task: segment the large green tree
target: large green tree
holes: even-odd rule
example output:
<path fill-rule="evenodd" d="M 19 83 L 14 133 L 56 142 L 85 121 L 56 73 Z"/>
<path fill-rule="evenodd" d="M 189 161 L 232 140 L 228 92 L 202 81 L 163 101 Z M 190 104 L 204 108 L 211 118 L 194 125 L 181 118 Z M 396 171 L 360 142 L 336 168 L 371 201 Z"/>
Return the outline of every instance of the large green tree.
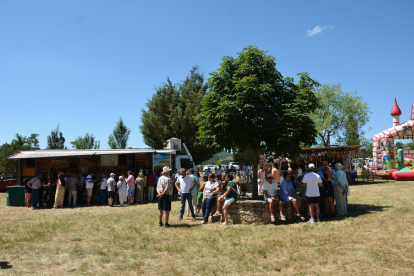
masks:
<path fill-rule="evenodd" d="M 71 143 L 73 148 L 78 149 L 99 149 L 100 147 L 100 141 L 95 139 L 95 137 L 92 133 L 90 136 L 88 132 L 84 137 L 80 136 L 78 137 L 73 141 L 69 143 Z"/>
<path fill-rule="evenodd" d="M 109 135 L 108 140 L 108 144 L 111 149 L 125 149 L 127 142 L 129 138 L 129 135 L 131 131 L 124 123 L 121 117 L 120 116 L 119 120 L 114 128 L 112 133 Z"/>
<path fill-rule="evenodd" d="M 203 161 L 208 159 L 216 153 L 215 149 L 198 143 L 197 138 L 198 127 L 195 121 L 195 117 L 200 113 L 202 100 L 207 91 L 207 86 L 204 81 L 204 76 L 197 65 L 193 67 L 182 83 L 177 84 L 173 84 L 169 78 L 157 88 L 151 99 L 146 104 L 146 109 L 142 110 L 141 122 L 140 129 L 143 135 L 145 144 L 152 148 L 162 148 L 167 140 L 173 137 L 179 138 L 185 143 L 193 158 L 195 164 L 199 164 Z"/>
<path fill-rule="evenodd" d="M 315 109 L 312 114 L 312 118 L 316 125 L 318 133 L 318 141 L 319 145 L 326 147 L 330 146 L 336 138 L 336 142 L 343 144 L 359 144 L 364 133 L 362 129 L 369 121 L 371 113 L 367 103 L 362 97 L 358 96 L 357 92 L 353 93 L 346 93 L 342 91 L 341 84 L 323 84 L 316 92 L 316 96 L 319 101 L 319 108 Z"/>
<path fill-rule="evenodd" d="M 24 150 L 34 150 L 39 149 L 39 142 L 37 137 L 40 135 L 36 134 L 31 134 L 31 136 L 27 137 L 16 134 L 16 138 L 12 140 L 10 144 L 6 143 L 2 145 L 2 150 L 0 153 L 0 173 L 9 174 L 13 173 L 17 173 L 18 167 L 18 160 L 14 159 L 7 159 L 7 157 L 17 153 L 18 152 Z"/>
<path fill-rule="evenodd" d="M 60 127 L 59 123 L 55 130 L 52 130 L 51 134 L 47 136 L 47 149 L 66 149 L 65 145 L 64 147 L 65 139 L 60 131 Z"/>
<path fill-rule="evenodd" d="M 314 94 L 314 88 L 320 84 L 309 77 L 307 73 L 298 74 L 300 78 L 299 82 L 295 83 L 293 78 L 284 78 L 276 68 L 275 58 L 263 51 L 253 46 L 247 46 L 236 58 L 225 56 L 220 68 L 212 73 L 208 83 L 210 90 L 203 99 L 201 112 L 198 118 L 200 144 L 235 152 L 250 150 L 254 152 L 253 181 L 253 198 L 257 198 L 257 170 L 260 153 L 270 153 L 275 156 L 286 154 L 294 155 L 301 152 L 300 144 L 314 144 L 317 133 L 314 124 L 309 115 L 318 105 L 318 101 Z"/>

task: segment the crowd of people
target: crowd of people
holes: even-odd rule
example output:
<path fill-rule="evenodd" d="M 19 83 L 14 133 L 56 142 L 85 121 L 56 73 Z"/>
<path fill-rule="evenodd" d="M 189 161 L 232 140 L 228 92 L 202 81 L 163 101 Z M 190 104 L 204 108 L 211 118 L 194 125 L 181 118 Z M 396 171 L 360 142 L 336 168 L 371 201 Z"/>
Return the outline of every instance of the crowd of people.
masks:
<path fill-rule="evenodd" d="M 216 209 L 213 216 L 224 214 L 224 225 L 228 225 L 228 207 L 237 200 L 240 189 L 251 176 L 251 166 L 241 167 L 238 172 L 233 167 L 222 169 L 220 165 L 214 172 L 209 171 L 202 177 L 192 169 L 176 169 L 173 174 L 167 165 L 158 177 L 151 173 L 146 176 L 142 170 L 135 179 L 132 171 L 118 176 L 114 172 L 108 175 L 102 174 L 98 179 L 92 171 L 86 177 L 81 174 L 58 174 L 56 178 L 52 173 L 45 175 L 39 174 L 25 181 L 25 193 L 26 207 L 34 209 L 41 208 L 55 208 L 70 207 L 74 208 L 80 204 L 91 206 L 93 197 L 99 187 L 101 204 L 113 207 L 117 204 L 123 206 L 158 200 L 159 218 L 159 226 L 169 227 L 169 214 L 171 210 L 171 203 L 178 195 L 182 203 L 178 220 L 182 220 L 185 213 L 195 221 L 197 216 L 202 215 L 202 224 L 206 224 L 215 203 Z M 295 212 L 292 214 L 302 220 L 306 220 L 299 210 L 303 200 L 306 200 L 309 219 L 310 223 L 319 222 L 321 217 L 335 219 L 337 215 L 342 216 L 347 216 L 347 200 L 348 180 L 341 164 L 337 163 L 333 169 L 327 157 L 322 160 L 322 166 L 316 169 L 314 164 L 308 164 L 309 172 L 304 174 L 300 166 L 295 172 L 291 169 L 283 173 L 283 180 L 279 181 L 279 171 L 274 163 L 271 168 L 260 167 L 258 174 L 258 192 L 269 205 L 271 221 L 275 223 L 274 204 L 279 207 L 279 220 L 283 221 L 287 219 L 283 214 L 283 202 L 292 202 Z M 161 221 L 165 211 L 165 224 Z M 336 213 L 334 203 L 336 201 Z"/>

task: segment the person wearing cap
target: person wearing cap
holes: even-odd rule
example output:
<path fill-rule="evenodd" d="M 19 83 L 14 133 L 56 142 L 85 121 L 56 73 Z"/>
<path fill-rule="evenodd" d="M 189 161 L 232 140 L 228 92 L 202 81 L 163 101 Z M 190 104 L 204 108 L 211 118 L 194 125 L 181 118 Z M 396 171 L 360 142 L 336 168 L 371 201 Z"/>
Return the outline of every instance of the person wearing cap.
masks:
<path fill-rule="evenodd" d="M 325 167 L 323 178 L 322 178 L 324 190 L 324 199 L 326 207 L 326 214 L 330 213 L 328 219 L 334 219 L 335 217 L 335 213 L 334 200 L 333 202 L 334 196 L 334 189 L 332 181 L 333 179 L 332 174 L 332 170 L 329 166 L 329 157 L 323 157 L 322 162 Z"/>
<path fill-rule="evenodd" d="M 39 201 L 40 193 L 40 189 L 42 185 L 42 175 L 40 174 L 35 174 L 35 177 L 28 182 L 27 185 L 29 187 L 32 189 L 32 210 L 38 209 L 37 208 L 37 206 Z"/>
<path fill-rule="evenodd" d="M 187 175 L 187 170 L 184 168 L 179 169 L 180 176 L 174 185 L 178 188 L 177 189 L 181 195 L 181 208 L 180 212 L 179 221 L 183 219 L 185 205 L 186 201 L 188 202 L 192 217 L 195 222 L 196 219 L 195 214 L 192 202 L 192 193 L 193 189 L 196 189 L 198 185 L 198 180 L 194 177 L 190 175 Z M 192 182 L 194 182 L 194 185 L 192 186 Z"/>
<path fill-rule="evenodd" d="M 279 219 L 285 221 L 286 219 L 284 215 L 283 214 L 283 208 L 282 201 L 278 199 L 277 193 L 278 195 L 278 183 L 273 180 L 273 174 L 271 173 L 267 175 L 266 180 L 263 185 L 263 190 L 265 201 L 269 203 L 269 207 L 271 215 L 271 222 L 275 222 L 275 217 L 273 211 L 274 204 L 275 202 L 278 204 L 279 208 L 280 215 Z"/>
<path fill-rule="evenodd" d="M 297 195 L 295 191 L 295 189 L 291 180 L 291 175 L 287 172 L 283 172 L 284 179 L 281 184 L 280 189 L 279 197 L 283 202 L 287 202 L 291 201 L 293 204 L 294 208 L 296 212 L 293 213 L 294 216 L 298 217 L 302 220 L 306 220 L 305 219 L 300 213 L 299 209 L 301 204 L 301 200 Z"/>
<path fill-rule="evenodd" d="M 158 227 L 163 225 L 162 220 L 163 214 L 165 210 L 165 227 L 169 227 L 169 214 L 171 210 L 171 200 L 173 192 L 170 179 L 170 169 L 168 166 L 164 166 L 166 167 L 163 167 L 163 173 L 160 177 L 157 184 L 157 188 L 156 189 L 157 193 L 156 197 L 158 198 L 159 221 Z"/>
<path fill-rule="evenodd" d="M 107 180 L 109 179 L 105 177 L 107 176 L 103 174 L 102 177 L 101 181 L 99 183 L 100 187 L 101 203 L 102 205 L 106 205 L 107 201 Z"/>
<path fill-rule="evenodd" d="M 120 176 L 118 181 L 117 184 L 119 199 L 120 205 L 123 206 L 124 206 L 124 202 L 128 201 L 127 200 L 126 193 L 127 186 L 126 183 L 123 178 L 123 176 Z"/>
<path fill-rule="evenodd" d="M 115 188 L 116 182 L 114 178 L 115 177 L 115 173 L 111 173 L 110 176 L 110 177 L 106 182 L 106 184 L 108 192 L 108 206 L 110 207 L 114 207 L 113 203 L 115 198 L 116 192 Z"/>
<path fill-rule="evenodd" d="M 347 204 L 346 199 L 347 195 L 347 191 L 349 184 L 347 179 L 346 174 L 342 169 L 343 165 L 339 163 L 338 162 L 335 166 L 336 173 L 334 179 L 333 178 L 333 183 L 335 194 L 334 193 L 336 203 L 337 205 L 337 212 L 339 216 L 346 216 L 347 214 Z"/>
<path fill-rule="evenodd" d="M 90 206 L 90 202 L 92 197 L 94 184 L 93 175 L 94 175 L 91 171 L 87 177 L 86 176 L 86 181 L 87 199 L 87 206 Z"/>
<path fill-rule="evenodd" d="M 309 207 L 310 216 L 309 223 L 315 223 L 314 213 L 316 210 L 316 222 L 320 222 L 319 216 L 320 214 L 319 204 L 320 196 L 319 187 L 323 186 L 321 178 L 315 171 L 315 165 L 311 162 L 308 167 L 310 172 L 305 175 L 302 181 L 303 183 L 303 187 L 306 188 L 306 200 Z"/>

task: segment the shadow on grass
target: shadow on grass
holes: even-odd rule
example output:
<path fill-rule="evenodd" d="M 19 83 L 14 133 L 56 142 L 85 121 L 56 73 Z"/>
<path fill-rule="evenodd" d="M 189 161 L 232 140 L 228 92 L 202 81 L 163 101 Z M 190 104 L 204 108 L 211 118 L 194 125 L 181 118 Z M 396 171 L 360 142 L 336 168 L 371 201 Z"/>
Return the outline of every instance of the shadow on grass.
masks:
<path fill-rule="evenodd" d="M 389 179 L 375 178 L 374 182 L 373 180 L 372 182 L 372 177 L 370 180 L 364 179 L 366 180 L 362 180 L 362 178 L 358 178 L 356 182 L 357 183 L 350 183 L 350 186 L 370 185 L 373 184 L 391 184 L 395 183 L 395 180 L 393 179 Z"/>
<path fill-rule="evenodd" d="M 8 269 L 12 268 L 12 265 L 9 265 L 9 262 L 0 262 L 0 268 L 3 269 Z"/>
<path fill-rule="evenodd" d="M 361 216 L 367 214 L 378 212 L 382 212 L 387 210 L 388 209 L 392 208 L 392 206 L 380 206 L 376 205 L 360 204 L 348 204 L 347 211 L 348 209 L 348 217 L 356 217 Z"/>

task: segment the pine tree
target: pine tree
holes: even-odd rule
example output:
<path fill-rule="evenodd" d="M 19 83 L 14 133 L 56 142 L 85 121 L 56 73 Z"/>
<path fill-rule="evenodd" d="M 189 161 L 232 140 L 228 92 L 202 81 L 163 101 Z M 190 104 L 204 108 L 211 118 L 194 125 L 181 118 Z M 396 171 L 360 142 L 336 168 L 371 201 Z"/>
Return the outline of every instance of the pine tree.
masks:
<path fill-rule="evenodd" d="M 167 77 L 167 81 L 157 88 L 151 100 L 146 103 L 147 109 L 142 111 L 142 124 L 140 128 L 144 138 L 144 142 L 152 148 L 162 148 L 166 140 L 175 137 L 181 139 L 185 144 L 193 157 L 193 161 L 197 164 L 212 157 L 216 152 L 214 149 L 198 144 L 197 139 L 197 135 L 198 127 L 195 121 L 195 117 L 201 112 L 201 102 L 207 91 L 207 86 L 204 81 L 204 76 L 200 71 L 198 66 L 193 66 L 190 73 L 182 83 L 178 84 L 173 84 Z"/>
<path fill-rule="evenodd" d="M 73 148 L 78 149 L 99 149 L 100 147 L 100 142 L 99 140 L 95 140 L 95 137 L 92 133 L 90 136 L 88 132 L 84 137 L 78 136 L 75 141 L 71 142 Z"/>
<path fill-rule="evenodd" d="M 122 119 L 120 116 L 120 118 L 113 130 L 113 133 L 109 135 L 108 140 L 108 144 L 111 149 L 125 149 L 131 130 L 124 124 Z"/>
<path fill-rule="evenodd" d="M 65 140 L 65 139 L 62 134 L 63 133 L 59 131 L 60 125 L 59 123 L 55 130 L 52 130 L 51 135 L 48 135 L 47 140 L 47 149 L 68 149 L 64 146 Z"/>

